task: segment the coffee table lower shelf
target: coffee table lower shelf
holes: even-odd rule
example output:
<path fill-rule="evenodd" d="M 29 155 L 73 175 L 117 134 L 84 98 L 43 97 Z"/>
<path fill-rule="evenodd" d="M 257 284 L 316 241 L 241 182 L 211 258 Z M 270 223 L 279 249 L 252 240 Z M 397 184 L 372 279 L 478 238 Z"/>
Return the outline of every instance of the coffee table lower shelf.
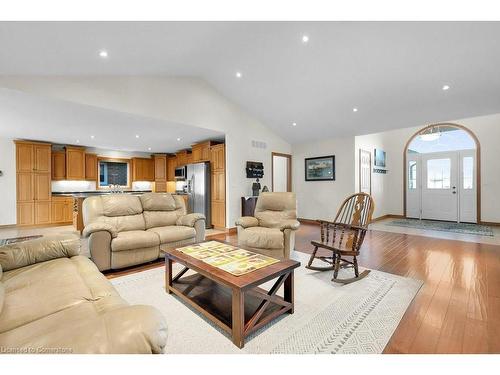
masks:
<path fill-rule="evenodd" d="M 244 348 L 244 340 L 252 333 L 278 317 L 286 313 L 293 314 L 294 305 L 293 296 L 293 286 L 294 274 L 293 269 L 287 271 L 278 276 L 273 286 L 268 290 L 258 287 L 246 290 L 227 286 L 213 280 L 207 275 L 196 273 L 184 276 L 189 269 L 186 265 L 176 276 L 172 275 L 172 261 L 167 255 L 165 259 L 166 265 L 166 293 L 173 293 L 183 300 L 231 335 L 233 343 L 240 348 Z M 275 293 L 284 285 L 284 297 L 279 296 Z"/>

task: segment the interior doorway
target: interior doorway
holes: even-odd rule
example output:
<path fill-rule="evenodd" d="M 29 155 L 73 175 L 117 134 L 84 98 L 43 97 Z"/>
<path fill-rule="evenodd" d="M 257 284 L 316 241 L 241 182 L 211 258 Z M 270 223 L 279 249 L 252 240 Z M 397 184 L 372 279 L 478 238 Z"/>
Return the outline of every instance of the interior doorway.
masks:
<path fill-rule="evenodd" d="M 278 153 L 272 152 L 272 192 L 292 192 L 292 187 L 291 178 L 292 156 L 288 154 Z"/>
<path fill-rule="evenodd" d="M 462 127 L 452 124 L 441 124 L 426 128 L 411 139 L 405 151 L 405 217 L 412 218 L 474 223 L 481 221 L 479 206 L 480 197 L 479 193 L 480 187 L 479 173 L 478 146 L 477 139 Z"/>

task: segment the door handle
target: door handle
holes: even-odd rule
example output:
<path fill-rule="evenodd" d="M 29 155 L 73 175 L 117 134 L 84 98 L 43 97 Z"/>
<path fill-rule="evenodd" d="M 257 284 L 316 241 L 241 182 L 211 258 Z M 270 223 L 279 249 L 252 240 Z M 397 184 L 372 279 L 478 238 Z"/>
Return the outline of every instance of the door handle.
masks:
<path fill-rule="evenodd" d="M 456 194 L 456 191 L 453 191 L 452 194 Z"/>

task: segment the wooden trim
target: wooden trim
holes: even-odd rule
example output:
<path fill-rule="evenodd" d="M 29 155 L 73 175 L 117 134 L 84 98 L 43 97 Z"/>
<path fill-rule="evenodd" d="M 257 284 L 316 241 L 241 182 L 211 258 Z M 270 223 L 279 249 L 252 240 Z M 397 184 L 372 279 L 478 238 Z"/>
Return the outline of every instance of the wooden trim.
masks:
<path fill-rule="evenodd" d="M 292 190 L 292 155 L 288 154 L 273 152 L 272 151 L 271 162 L 271 191 L 274 191 L 274 156 L 279 156 L 284 157 L 288 159 L 287 168 L 287 192 L 291 192 Z"/>
<path fill-rule="evenodd" d="M 105 187 L 100 187 L 100 169 L 99 164 L 100 166 L 100 161 L 105 161 L 114 162 L 127 163 L 128 167 L 127 185 L 126 188 L 131 190 L 132 186 L 132 159 L 130 158 L 115 158 L 109 157 L 97 156 L 97 165 L 96 186 L 96 190 L 106 190 L 109 188 Z"/>
<path fill-rule="evenodd" d="M 470 129 L 462 125 L 454 123 L 434 123 L 426 126 L 413 134 L 406 143 L 403 152 L 403 216 L 406 217 L 406 197 L 407 165 L 407 153 L 408 147 L 415 137 L 416 137 L 427 129 L 437 126 L 446 126 L 455 127 L 468 133 L 473 139 L 476 145 L 476 205 L 477 215 L 476 213 L 477 224 L 481 224 L 481 151 L 479 139 L 477 137 Z"/>
<path fill-rule="evenodd" d="M 484 225 L 491 226 L 500 226 L 500 222 L 493 222 L 482 221 L 478 224 Z"/>
<path fill-rule="evenodd" d="M 386 214 L 372 219 L 371 222 L 372 223 L 380 221 L 391 218 L 400 219 L 402 219 L 406 217 L 403 215 L 390 214 Z"/>

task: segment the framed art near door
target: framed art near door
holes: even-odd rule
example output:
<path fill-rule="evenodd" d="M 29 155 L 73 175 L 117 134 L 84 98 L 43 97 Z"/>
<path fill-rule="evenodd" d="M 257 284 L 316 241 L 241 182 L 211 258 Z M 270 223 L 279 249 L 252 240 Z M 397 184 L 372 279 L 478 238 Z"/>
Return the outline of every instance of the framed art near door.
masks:
<path fill-rule="evenodd" d="M 308 158 L 305 159 L 305 181 L 335 181 L 335 156 L 333 155 L 328 156 Z"/>
<path fill-rule="evenodd" d="M 359 192 L 367 193 L 371 195 L 371 152 L 365 150 L 359 149 Z"/>

